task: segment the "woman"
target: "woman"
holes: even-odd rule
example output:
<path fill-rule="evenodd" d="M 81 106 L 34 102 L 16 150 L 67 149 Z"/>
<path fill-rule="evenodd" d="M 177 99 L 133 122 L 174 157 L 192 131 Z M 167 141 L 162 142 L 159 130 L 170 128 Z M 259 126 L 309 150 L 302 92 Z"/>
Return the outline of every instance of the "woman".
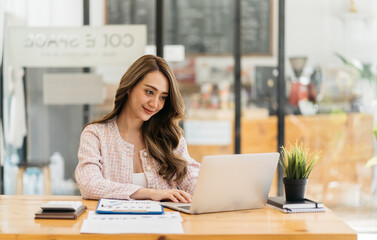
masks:
<path fill-rule="evenodd" d="M 191 198 L 196 182 L 200 165 L 190 157 L 187 151 L 187 145 L 182 135 L 183 131 L 178 124 L 184 115 L 184 106 L 174 74 L 166 62 L 162 58 L 151 55 L 145 55 L 132 64 L 121 79 L 119 87 L 116 93 L 113 110 L 102 119 L 89 123 L 82 132 L 78 154 L 79 162 L 75 172 L 75 176 L 83 198 L 90 199 L 108 198 L 127 199 L 149 199 L 157 201 L 168 200 L 175 202 L 191 202 Z"/>

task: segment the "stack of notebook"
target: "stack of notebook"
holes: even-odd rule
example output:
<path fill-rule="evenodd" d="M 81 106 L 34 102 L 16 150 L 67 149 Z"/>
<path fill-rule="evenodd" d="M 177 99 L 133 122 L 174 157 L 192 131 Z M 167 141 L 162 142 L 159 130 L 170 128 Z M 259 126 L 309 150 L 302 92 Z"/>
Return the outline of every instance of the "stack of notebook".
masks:
<path fill-rule="evenodd" d="M 35 214 L 35 219 L 75 219 L 83 213 L 88 208 L 79 201 L 50 201 L 46 203 L 41 205 L 41 210 L 40 210 L 36 213 Z"/>
<path fill-rule="evenodd" d="M 294 202 L 286 201 L 285 197 L 269 197 L 267 201 L 267 204 L 271 207 L 285 213 L 298 213 L 319 212 L 325 212 L 326 210 L 323 204 L 323 203 L 315 201 L 309 199 L 305 199 L 302 201 L 296 201 Z"/>

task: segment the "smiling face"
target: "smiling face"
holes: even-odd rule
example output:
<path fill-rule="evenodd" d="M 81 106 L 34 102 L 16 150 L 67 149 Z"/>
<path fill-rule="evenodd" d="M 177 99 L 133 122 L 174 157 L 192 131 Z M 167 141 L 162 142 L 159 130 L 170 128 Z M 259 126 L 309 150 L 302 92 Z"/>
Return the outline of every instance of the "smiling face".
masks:
<path fill-rule="evenodd" d="M 148 121 L 151 117 L 159 112 L 163 108 L 169 92 L 169 82 L 162 73 L 158 71 L 154 71 L 149 73 L 130 90 L 128 98 L 126 102 L 125 109 L 128 116 L 134 118 L 139 119 L 143 121 Z"/>

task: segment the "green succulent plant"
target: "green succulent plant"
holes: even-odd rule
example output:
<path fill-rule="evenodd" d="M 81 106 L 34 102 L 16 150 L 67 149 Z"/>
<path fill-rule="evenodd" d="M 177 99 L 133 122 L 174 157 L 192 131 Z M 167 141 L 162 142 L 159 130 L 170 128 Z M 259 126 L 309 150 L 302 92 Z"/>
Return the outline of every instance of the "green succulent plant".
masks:
<path fill-rule="evenodd" d="M 310 153 L 310 148 L 306 147 L 301 143 L 301 144 L 296 143 L 295 145 L 290 145 L 290 148 L 281 147 L 281 154 L 280 163 L 283 169 L 284 175 L 287 179 L 307 179 L 318 161 L 320 156 L 320 152 Z"/>

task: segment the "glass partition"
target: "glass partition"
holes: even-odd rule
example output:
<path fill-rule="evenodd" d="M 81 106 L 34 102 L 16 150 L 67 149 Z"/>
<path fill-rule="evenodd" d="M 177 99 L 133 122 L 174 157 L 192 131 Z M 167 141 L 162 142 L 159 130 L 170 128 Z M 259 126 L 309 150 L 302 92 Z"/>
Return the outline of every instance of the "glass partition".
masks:
<path fill-rule="evenodd" d="M 182 124 L 185 131 L 185 137 L 187 141 L 191 157 L 200 162 L 204 155 L 223 154 L 229 154 L 234 152 L 233 126 L 234 120 L 234 95 L 233 90 L 234 76 L 233 72 L 234 62 L 232 54 L 233 50 L 233 24 L 234 5 L 233 1 L 183 1 L 169 0 L 164 2 L 164 34 L 166 46 L 183 46 L 185 57 L 182 61 L 169 61 L 171 65 L 179 83 L 186 107 L 186 118 Z M 169 52 L 164 56 L 169 60 Z"/>
<path fill-rule="evenodd" d="M 373 133 L 373 127 L 376 122 L 377 104 L 376 52 L 377 32 L 375 15 L 377 7 L 375 1 L 346 1 L 342 2 L 308 1 L 286 0 L 286 45 L 285 52 L 286 56 L 287 112 L 285 130 L 285 144 L 293 144 L 297 141 L 306 144 L 313 150 L 321 151 L 321 158 L 310 177 L 307 192 L 309 197 L 323 201 L 327 206 L 348 208 L 365 206 L 367 208 L 376 204 L 376 180 L 374 167 L 366 167 L 366 163 L 376 154 L 376 143 Z"/>

